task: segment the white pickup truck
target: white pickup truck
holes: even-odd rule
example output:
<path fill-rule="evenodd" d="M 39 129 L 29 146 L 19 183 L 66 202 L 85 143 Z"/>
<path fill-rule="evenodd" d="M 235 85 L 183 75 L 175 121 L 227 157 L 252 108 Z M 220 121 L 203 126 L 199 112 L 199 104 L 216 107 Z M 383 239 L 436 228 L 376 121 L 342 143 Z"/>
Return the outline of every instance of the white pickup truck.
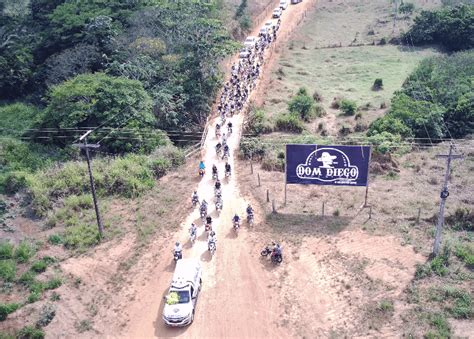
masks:
<path fill-rule="evenodd" d="M 177 261 L 175 270 L 169 291 L 165 298 L 165 304 L 162 317 L 165 323 L 170 326 L 185 326 L 192 323 L 194 316 L 198 294 L 201 288 L 202 278 L 202 269 L 198 260 L 194 259 L 181 259 Z"/>

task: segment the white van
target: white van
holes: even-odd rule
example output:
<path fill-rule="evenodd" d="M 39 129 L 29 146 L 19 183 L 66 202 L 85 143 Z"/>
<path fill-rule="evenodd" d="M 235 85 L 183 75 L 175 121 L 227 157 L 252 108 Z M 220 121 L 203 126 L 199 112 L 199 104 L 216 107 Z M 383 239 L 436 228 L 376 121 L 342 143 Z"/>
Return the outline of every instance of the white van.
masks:
<path fill-rule="evenodd" d="M 195 308 L 198 295 L 201 288 L 202 280 L 202 269 L 198 259 L 182 259 L 177 261 L 175 270 L 169 291 L 165 298 L 165 304 L 162 317 L 165 323 L 170 326 L 185 326 L 192 323 L 194 316 Z"/>

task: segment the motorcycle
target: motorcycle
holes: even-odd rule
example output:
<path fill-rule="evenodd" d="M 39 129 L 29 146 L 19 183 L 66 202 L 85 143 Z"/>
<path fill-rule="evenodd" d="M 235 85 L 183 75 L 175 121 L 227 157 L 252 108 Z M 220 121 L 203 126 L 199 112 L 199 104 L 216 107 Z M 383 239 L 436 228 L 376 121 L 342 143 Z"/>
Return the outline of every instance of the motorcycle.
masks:
<path fill-rule="evenodd" d="M 231 176 L 231 171 L 226 171 L 225 173 L 225 177 L 228 178 Z"/>
<path fill-rule="evenodd" d="M 236 233 L 237 231 L 238 233 L 238 231 L 240 227 L 240 221 L 235 221 L 234 219 L 233 223 L 233 227 Z"/>
<path fill-rule="evenodd" d="M 219 129 L 218 131 L 217 128 L 215 133 L 216 139 L 219 139 L 221 137 L 221 133 Z"/>
<path fill-rule="evenodd" d="M 193 207 L 196 207 L 197 204 L 199 204 L 199 200 L 198 197 L 193 197 L 192 199 L 192 203 Z"/>
<path fill-rule="evenodd" d="M 247 221 L 249 225 L 253 225 L 254 220 L 254 216 L 253 213 L 251 213 L 247 215 Z"/>
<path fill-rule="evenodd" d="M 216 250 L 216 244 L 213 242 L 209 242 L 208 245 L 208 249 L 211 255 L 212 256 L 213 256 Z"/>
<path fill-rule="evenodd" d="M 207 209 L 201 209 L 200 212 L 200 216 L 203 223 L 206 219 L 207 215 Z"/>
<path fill-rule="evenodd" d="M 174 261 L 176 262 L 181 259 L 182 259 L 182 251 L 174 251 Z"/>
<path fill-rule="evenodd" d="M 215 205 L 216 209 L 216 210 L 220 215 L 221 210 L 222 212 L 223 205 L 221 201 L 217 201 Z"/>
<path fill-rule="evenodd" d="M 221 159 L 227 161 L 229 157 L 229 153 L 228 152 L 224 153 L 225 154 L 221 157 L 223 158 Z"/>
<path fill-rule="evenodd" d="M 204 169 L 200 169 L 199 172 L 199 174 L 202 178 L 204 176 L 205 172 L 205 170 Z"/>
<path fill-rule="evenodd" d="M 209 224 L 206 223 L 205 227 L 205 231 L 209 233 L 212 231 L 212 226 L 213 225 Z"/>
<path fill-rule="evenodd" d="M 219 157 L 221 153 L 222 149 L 222 147 L 216 147 L 216 155 Z"/>
<path fill-rule="evenodd" d="M 212 177 L 213 180 L 217 180 L 218 178 L 218 172 L 213 172 Z"/>
<path fill-rule="evenodd" d="M 269 255 L 271 255 L 271 260 L 273 264 L 280 264 L 282 261 L 282 255 L 276 255 L 274 254 L 272 248 L 271 250 L 269 246 L 267 246 L 261 251 L 260 255 L 265 257 Z"/>
<path fill-rule="evenodd" d="M 230 136 L 232 133 L 232 127 L 228 127 L 228 135 Z"/>
<path fill-rule="evenodd" d="M 215 195 L 216 199 L 219 195 L 222 195 L 221 189 L 215 188 Z"/>
<path fill-rule="evenodd" d="M 192 244 L 193 242 L 193 245 L 196 239 L 196 235 L 197 231 L 195 230 L 190 230 L 190 240 Z"/>

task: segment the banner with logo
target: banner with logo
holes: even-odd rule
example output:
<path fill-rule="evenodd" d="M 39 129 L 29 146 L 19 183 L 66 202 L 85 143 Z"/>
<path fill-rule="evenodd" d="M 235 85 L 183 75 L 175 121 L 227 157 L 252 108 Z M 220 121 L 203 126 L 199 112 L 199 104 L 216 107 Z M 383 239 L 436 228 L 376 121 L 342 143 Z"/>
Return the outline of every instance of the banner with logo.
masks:
<path fill-rule="evenodd" d="M 368 173 L 370 154 L 370 146 L 334 146 L 312 145 L 288 144 L 286 147 L 286 184 L 306 184 L 348 186 L 366 186 L 368 182 Z"/>

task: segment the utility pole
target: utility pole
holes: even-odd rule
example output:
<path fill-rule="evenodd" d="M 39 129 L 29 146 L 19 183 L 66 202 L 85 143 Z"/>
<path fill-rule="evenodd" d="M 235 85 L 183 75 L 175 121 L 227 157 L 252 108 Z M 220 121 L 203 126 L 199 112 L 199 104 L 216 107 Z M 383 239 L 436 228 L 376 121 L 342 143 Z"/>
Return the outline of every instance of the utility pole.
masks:
<path fill-rule="evenodd" d="M 100 238 L 103 238 L 103 226 L 98 206 L 96 192 L 93 177 L 90 159 L 89 148 L 96 149 L 101 146 L 98 144 L 87 144 L 87 136 L 94 130 L 89 130 L 78 139 L 84 143 L 82 144 L 72 144 L 75 146 L 85 150 L 87 160 L 91 191 L 92 192 L 93 200 L 96 216 Z"/>
<path fill-rule="evenodd" d="M 453 149 L 454 147 L 451 143 L 448 156 L 447 154 L 437 155 L 438 158 L 447 158 L 447 165 L 446 170 L 443 187 L 440 196 L 441 200 L 440 202 L 440 206 L 438 218 L 436 229 L 434 245 L 433 249 L 433 253 L 436 257 L 439 253 L 440 249 L 442 229 L 444 222 L 444 211 L 446 200 L 449 195 L 448 187 L 448 183 L 451 167 L 451 161 L 457 159 L 462 159 L 463 155 L 453 154 Z"/>

